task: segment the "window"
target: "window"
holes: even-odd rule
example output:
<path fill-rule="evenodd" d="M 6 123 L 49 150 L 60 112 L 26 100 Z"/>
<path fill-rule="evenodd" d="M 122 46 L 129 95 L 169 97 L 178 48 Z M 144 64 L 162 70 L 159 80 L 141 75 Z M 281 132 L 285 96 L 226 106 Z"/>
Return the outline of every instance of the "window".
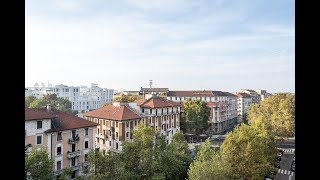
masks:
<path fill-rule="evenodd" d="M 40 135 L 38 136 L 37 137 L 37 143 L 35 144 L 42 144 L 42 136 Z"/>
<path fill-rule="evenodd" d="M 76 176 L 75 177 L 76 171 L 73 171 L 71 175 L 71 179 L 74 179 Z"/>
<path fill-rule="evenodd" d="M 118 149 L 118 143 L 116 143 L 116 149 Z"/>
<path fill-rule="evenodd" d="M 57 147 L 57 155 L 61 155 L 61 147 Z"/>
<path fill-rule="evenodd" d="M 102 142 L 103 140 L 103 144 L 105 144 L 105 140 L 103 138 Z"/>
<path fill-rule="evenodd" d="M 57 161 L 57 170 L 60 170 L 61 168 L 61 161 Z"/>
<path fill-rule="evenodd" d="M 104 129 L 103 131 L 103 135 L 106 135 L 106 131 Z"/>
<path fill-rule="evenodd" d="M 72 144 L 72 152 L 75 152 L 75 144 Z"/>
<path fill-rule="evenodd" d="M 103 120 L 103 124 L 104 126 L 106 121 L 104 120 Z"/>
<path fill-rule="evenodd" d="M 126 127 L 129 127 L 129 122 L 126 122 Z"/>
<path fill-rule="evenodd" d="M 98 131 L 97 130 L 98 134 L 97 132 L 98 135 L 100 131 L 99 130 L 99 129 L 97 129 Z"/>
<path fill-rule="evenodd" d="M 85 161 L 88 161 L 88 154 L 85 154 Z"/>
<path fill-rule="evenodd" d="M 129 132 L 126 132 L 126 137 L 129 137 Z"/>
<path fill-rule="evenodd" d="M 157 113 L 157 108 L 156 110 L 156 115 Z"/>
<path fill-rule="evenodd" d="M 151 116 L 149 119 L 149 123 L 151 124 Z"/>
<path fill-rule="evenodd" d="M 37 129 L 41 129 L 42 127 L 42 121 L 37 121 Z"/>
<path fill-rule="evenodd" d="M 109 141 L 109 146 L 111 146 L 111 141 Z"/>
<path fill-rule="evenodd" d="M 142 108 L 142 113 L 144 113 L 144 108 Z"/>
<path fill-rule="evenodd" d="M 99 138 L 97 138 L 97 143 L 99 143 Z"/>
<path fill-rule="evenodd" d="M 60 132 L 58 133 L 57 134 L 57 141 L 61 141 L 62 139 L 62 133 Z"/>
<path fill-rule="evenodd" d="M 116 132 L 116 138 L 118 138 L 118 132 Z"/>
<path fill-rule="evenodd" d="M 72 138 L 75 138 L 76 134 L 76 130 L 72 130 Z"/>
<path fill-rule="evenodd" d="M 118 127 L 118 122 L 116 122 L 116 127 Z"/>
<path fill-rule="evenodd" d="M 85 128 L 85 135 L 88 135 L 88 128 Z"/>
<path fill-rule="evenodd" d="M 88 141 L 85 141 L 85 148 L 88 148 Z"/>
<path fill-rule="evenodd" d="M 72 158 L 71 161 L 71 165 L 74 166 L 75 166 L 75 158 Z"/>
<path fill-rule="evenodd" d="M 135 127 L 137 124 L 137 120 L 135 120 Z"/>

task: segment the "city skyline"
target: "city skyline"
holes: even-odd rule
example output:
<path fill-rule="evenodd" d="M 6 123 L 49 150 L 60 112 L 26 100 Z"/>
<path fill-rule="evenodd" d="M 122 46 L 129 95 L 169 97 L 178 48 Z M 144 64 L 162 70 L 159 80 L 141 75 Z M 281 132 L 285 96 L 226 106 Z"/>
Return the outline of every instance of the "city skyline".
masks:
<path fill-rule="evenodd" d="M 120 90 L 138 90 L 142 87 L 148 87 L 150 78 L 156 87 L 167 87 L 171 90 L 217 90 L 235 92 L 242 88 L 253 89 L 264 89 L 270 92 L 295 92 L 294 36 L 294 1 L 225 1 L 170 1 L 164 0 L 151 3 L 146 1 L 130 1 L 110 2 L 92 1 L 88 2 L 71 0 L 39 1 L 29 0 L 26 4 L 26 87 L 33 86 L 34 83 L 49 82 L 54 85 L 63 84 L 71 86 L 88 85 L 95 83 L 102 87 Z"/>

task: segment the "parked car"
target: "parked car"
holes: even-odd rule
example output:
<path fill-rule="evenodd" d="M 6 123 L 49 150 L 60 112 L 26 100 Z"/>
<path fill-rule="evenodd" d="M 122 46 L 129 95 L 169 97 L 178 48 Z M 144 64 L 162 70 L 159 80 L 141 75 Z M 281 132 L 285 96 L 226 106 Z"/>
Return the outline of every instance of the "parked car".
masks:
<path fill-rule="evenodd" d="M 295 172 L 295 161 L 293 161 L 291 165 L 291 171 Z"/>

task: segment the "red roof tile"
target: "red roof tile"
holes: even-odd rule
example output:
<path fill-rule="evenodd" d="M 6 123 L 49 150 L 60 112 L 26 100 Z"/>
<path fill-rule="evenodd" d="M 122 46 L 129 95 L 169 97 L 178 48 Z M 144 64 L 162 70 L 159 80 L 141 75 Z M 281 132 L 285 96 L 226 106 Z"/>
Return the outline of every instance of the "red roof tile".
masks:
<path fill-rule="evenodd" d="M 238 92 L 240 93 L 236 93 L 236 94 L 238 97 L 251 98 L 251 95 L 250 95 L 246 93 Z"/>
<path fill-rule="evenodd" d="M 139 119 L 142 117 L 135 112 L 125 105 L 116 106 L 112 105 L 108 105 L 83 114 L 85 116 L 95 117 L 100 118 L 116 120 L 122 121 L 121 120 Z"/>
<path fill-rule="evenodd" d="M 152 97 L 140 104 L 138 104 L 136 105 L 143 107 L 152 108 L 169 107 L 174 107 L 181 106 L 181 104 L 180 103 L 168 100 L 166 98 L 158 97 Z"/>
<path fill-rule="evenodd" d="M 28 108 L 26 109 L 25 110 L 25 121 L 31 120 L 46 119 L 50 119 L 55 117 L 55 115 L 49 112 L 45 109 L 41 108 Z"/>
<path fill-rule="evenodd" d="M 51 122 L 51 129 L 46 131 L 47 132 L 51 132 L 67 130 L 95 126 L 99 125 L 99 124 L 92 122 L 76 116 L 63 112 L 59 110 L 53 109 L 51 111 L 47 111 L 47 109 L 45 108 L 34 108 L 30 109 L 25 109 L 25 120 L 47 119 L 49 118 L 52 119 Z"/>

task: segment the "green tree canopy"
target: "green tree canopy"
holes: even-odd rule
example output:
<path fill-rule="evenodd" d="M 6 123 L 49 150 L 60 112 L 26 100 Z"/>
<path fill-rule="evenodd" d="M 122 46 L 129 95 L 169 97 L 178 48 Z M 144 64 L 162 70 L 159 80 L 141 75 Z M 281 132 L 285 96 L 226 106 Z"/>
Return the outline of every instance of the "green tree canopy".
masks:
<path fill-rule="evenodd" d="M 229 133 L 226 138 L 221 147 L 220 151 L 221 157 L 223 162 L 230 171 L 233 179 L 260 179 L 264 178 L 267 173 L 274 169 L 274 160 L 276 156 L 276 148 L 273 137 L 271 136 L 270 127 L 260 119 L 252 126 L 247 125 L 243 124 L 235 128 L 233 132 Z"/>
<path fill-rule="evenodd" d="M 249 107 L 248 116 L 249 125 L 258 119 L 262 119 L 271 126 L 273 134 L 277 137 L 281 138 L 285 138 L 294 136 L 295 130 L 295 98 L 294 94 L 286 93 L 280 93 L 266 99 L 262 101 L 260 105 L 254 104 Z"/>
<path fill-rule="evenodd" d="M 186 131 L 189 132 L 195 132 L 195 133 L 197 137 L 202 133 L 203 133 L 207 130 L 209 126 L 208 123 L 210 112 L 210 110 L 205 101 L 201 101 L 197 99 L 195 100 L 193 100 L 187 99 L 184 104 L 185 121 L 186 125 Z"/>
<path fill-rule="evenodd" d="M 35 180 L 41 179 L 46 180 L 52 180 L 53 178 L 53 165 L 54 167 L 53 161 L 49 159 L 47 150 L 44 148 L 42 148 L 38 150 L 34 149 L 32 151 L 30 154 L 25 156 L 25 171 L 27 175 L 28 179 Z"/>
<path fill-rule="evenodd" d="M 229 174 L 230 174 L 227 167 L 224 164 L 220 157 L 219 152 L 214 150 L 211 146 L 211 142 L 208 138 L 199 148 L 196 158 L 192 163 L 188 172 L 188 176 L 190 180 L 200 180 L 204 179 L 221 180 L 227 180 L 232 179 Z"/>
<path fill-rule="evenodd" d="M 116 102 L 135 102 L 137 100 L 138 96 L 132 95 L 127 95 L 121 94 L 121 96 L 119 97 L 114 98 L 113 101 Z"/>
<path fill-rule="evenodd" d="M 34 96 L 25 96 L 25 108 L 29 108 L 30 104 L 35 100 L 38 99 Z"/>
<path fill-rule="evenodd" d="M 43 99 L 41 98 L 37 99 L 39 98 L 36 99 L 30 103 L 29 108 L 38 108 L 43 107 L 47 105 L 47 102 Z"/>

